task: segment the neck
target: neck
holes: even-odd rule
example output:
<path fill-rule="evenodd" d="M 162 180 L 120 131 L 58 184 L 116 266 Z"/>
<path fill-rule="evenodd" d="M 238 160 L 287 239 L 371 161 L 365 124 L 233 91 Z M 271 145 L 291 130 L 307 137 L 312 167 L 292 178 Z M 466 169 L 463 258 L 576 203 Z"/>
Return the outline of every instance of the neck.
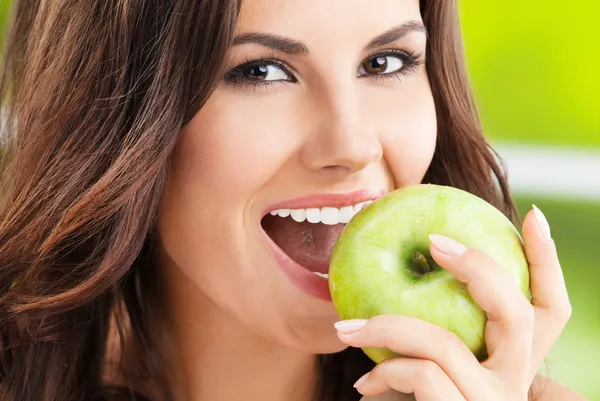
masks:
<path fill-rule="evenodd" d="M 318 383 L 319 369 L 317 357 L 273 343 L 250 329 L 204 296 L 184 277 L 178 277 L 177 269 L 170 269 L 170 276 L 163 280 L 165 299 L 161 321 L 163 327 L 167 327 L 163 344 L 169 344 L 165 349 L 174 386 L 174 394 L 177 401 L 206 401 L 210 400 L 229 401 L 314 401 Z"/>

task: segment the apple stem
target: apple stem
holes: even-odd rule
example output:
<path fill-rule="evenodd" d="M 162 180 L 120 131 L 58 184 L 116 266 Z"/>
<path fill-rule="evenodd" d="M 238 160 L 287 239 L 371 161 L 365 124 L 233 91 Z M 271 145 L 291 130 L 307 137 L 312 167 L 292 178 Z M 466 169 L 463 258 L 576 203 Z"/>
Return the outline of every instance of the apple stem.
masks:
<path fill-rule="evenodd" d="M 420 273 L 424 274 L 428 273 L 432 271 L 431 267 L 428 262 L 426 257 L 421 253 L 420 252 L 416 252 L 414 253 L 413 254 L 413 262 L 418 269 Z"/>

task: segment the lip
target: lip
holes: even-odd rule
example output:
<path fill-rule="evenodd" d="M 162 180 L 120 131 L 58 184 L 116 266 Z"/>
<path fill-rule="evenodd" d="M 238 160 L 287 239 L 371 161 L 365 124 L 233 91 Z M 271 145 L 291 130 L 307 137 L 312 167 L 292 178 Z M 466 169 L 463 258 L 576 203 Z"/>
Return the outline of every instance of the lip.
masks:
<path fill-rule="evenodd" d="M 269 250 L 286 275 L 295 286 L 307 294 L 324 301 L 332 302 L 328 280 L 313 273 L 297 263 L 292 259 L 272 241 L 265 231 L 261 228 L 263 240 L 265 241 Z"/>
<path fill-rule="evenodd" d="M 303 209 L 312 208 L 333 207 L 340 208 L 346 206 L 354 205 L 361 202 L 378 199 L 384 195 L 387 191 L 379 189 L 367 189 L 348 193 L 323 193 L 304 196 L 276 203 L 263 210 L 262 217 L 275 210 L 284 209 Z"/>
<path fill-rule="evenodd" d="M 290 258 L 269 236 L 264 230 L 259 221 L 258 228 L 265 243 L 270 252 L 291 282 L 299 289 L 307 294 L 324 301 L 332 302 L 328 280 L 313 273 Z M 281 209 L 296 209 L 329 207 L 341 207 L 353 205 L 364 201 L 380 199 L 386 192 L 385 190 L 368 189 L 344 194 L 328 193 L 310 195 L 276 203 L 270 206 L 263 211 L 262 217 L 266 216 L 270 211 Z"/>

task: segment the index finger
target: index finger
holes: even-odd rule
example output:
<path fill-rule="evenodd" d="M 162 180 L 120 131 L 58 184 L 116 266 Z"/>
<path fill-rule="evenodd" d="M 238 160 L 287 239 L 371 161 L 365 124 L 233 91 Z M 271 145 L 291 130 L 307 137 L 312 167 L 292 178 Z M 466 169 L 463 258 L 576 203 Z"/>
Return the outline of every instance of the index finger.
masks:
<path fill-rule="evenodd" d="M 512 377 L 524 377 L 528 374 L 533 339 L 534 309 L 511 275 L 492 258 L 480 250 L 473 248 L 469 248 L 450 238 L 437 235 L 431 235 L 432 246 L 431 255 L 437 263 L 465 284 L 474 301 L 484 310 L 488 318 L 485 330 L 485 339 L 489 357 L 484 366 L 500 371 L 509 372 Z"/>

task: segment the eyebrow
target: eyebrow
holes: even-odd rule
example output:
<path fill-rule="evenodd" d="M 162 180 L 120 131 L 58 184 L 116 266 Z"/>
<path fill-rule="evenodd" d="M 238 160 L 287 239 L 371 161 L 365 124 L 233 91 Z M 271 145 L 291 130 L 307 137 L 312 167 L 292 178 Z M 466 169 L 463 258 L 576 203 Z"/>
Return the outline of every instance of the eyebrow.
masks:
<path fill-rule="evenodd" d="M 304 43 L 281 36 L 268 33 L 252 32 L 248 32 L 236 36 L 233 41 L 233 46 L 252 43 L 264 46 L 290 55 L 299 56 L 303 56 L 309 54 L 309 50 Z M 365 47 L 366 50 L 386 45 L 402 38 L 413 32 L 421 32 L 427 34 L 426 28 L 422 22 L 418 21 L 409 21 L 392 28 L 372 39 Z"/>
<path fill-rule="evenodd" d="M 253 43 L 277 50 L 290 55 L 296 55 L 300 56 L 309 54 L 308 49 L 305 44 L 288 38 L 272 34 L 266 33 L 248 32 L 235 37 L 233 41 L 233 45 L 240 45 L 249 43 Z"/>
<path fill-rule="evenodd" d="M 407 21 L 407 22 L 392 28 L 385 32 L 379 35 L 370 41 L 364 49 L 371 49 L 376 47 L 380 47 L 388 44 L 400 39 L 414 32 L 418 32 L 425 33 L 427 36 L 427 31 L 425 26 L 422 22 L 418 21 Z"/>

